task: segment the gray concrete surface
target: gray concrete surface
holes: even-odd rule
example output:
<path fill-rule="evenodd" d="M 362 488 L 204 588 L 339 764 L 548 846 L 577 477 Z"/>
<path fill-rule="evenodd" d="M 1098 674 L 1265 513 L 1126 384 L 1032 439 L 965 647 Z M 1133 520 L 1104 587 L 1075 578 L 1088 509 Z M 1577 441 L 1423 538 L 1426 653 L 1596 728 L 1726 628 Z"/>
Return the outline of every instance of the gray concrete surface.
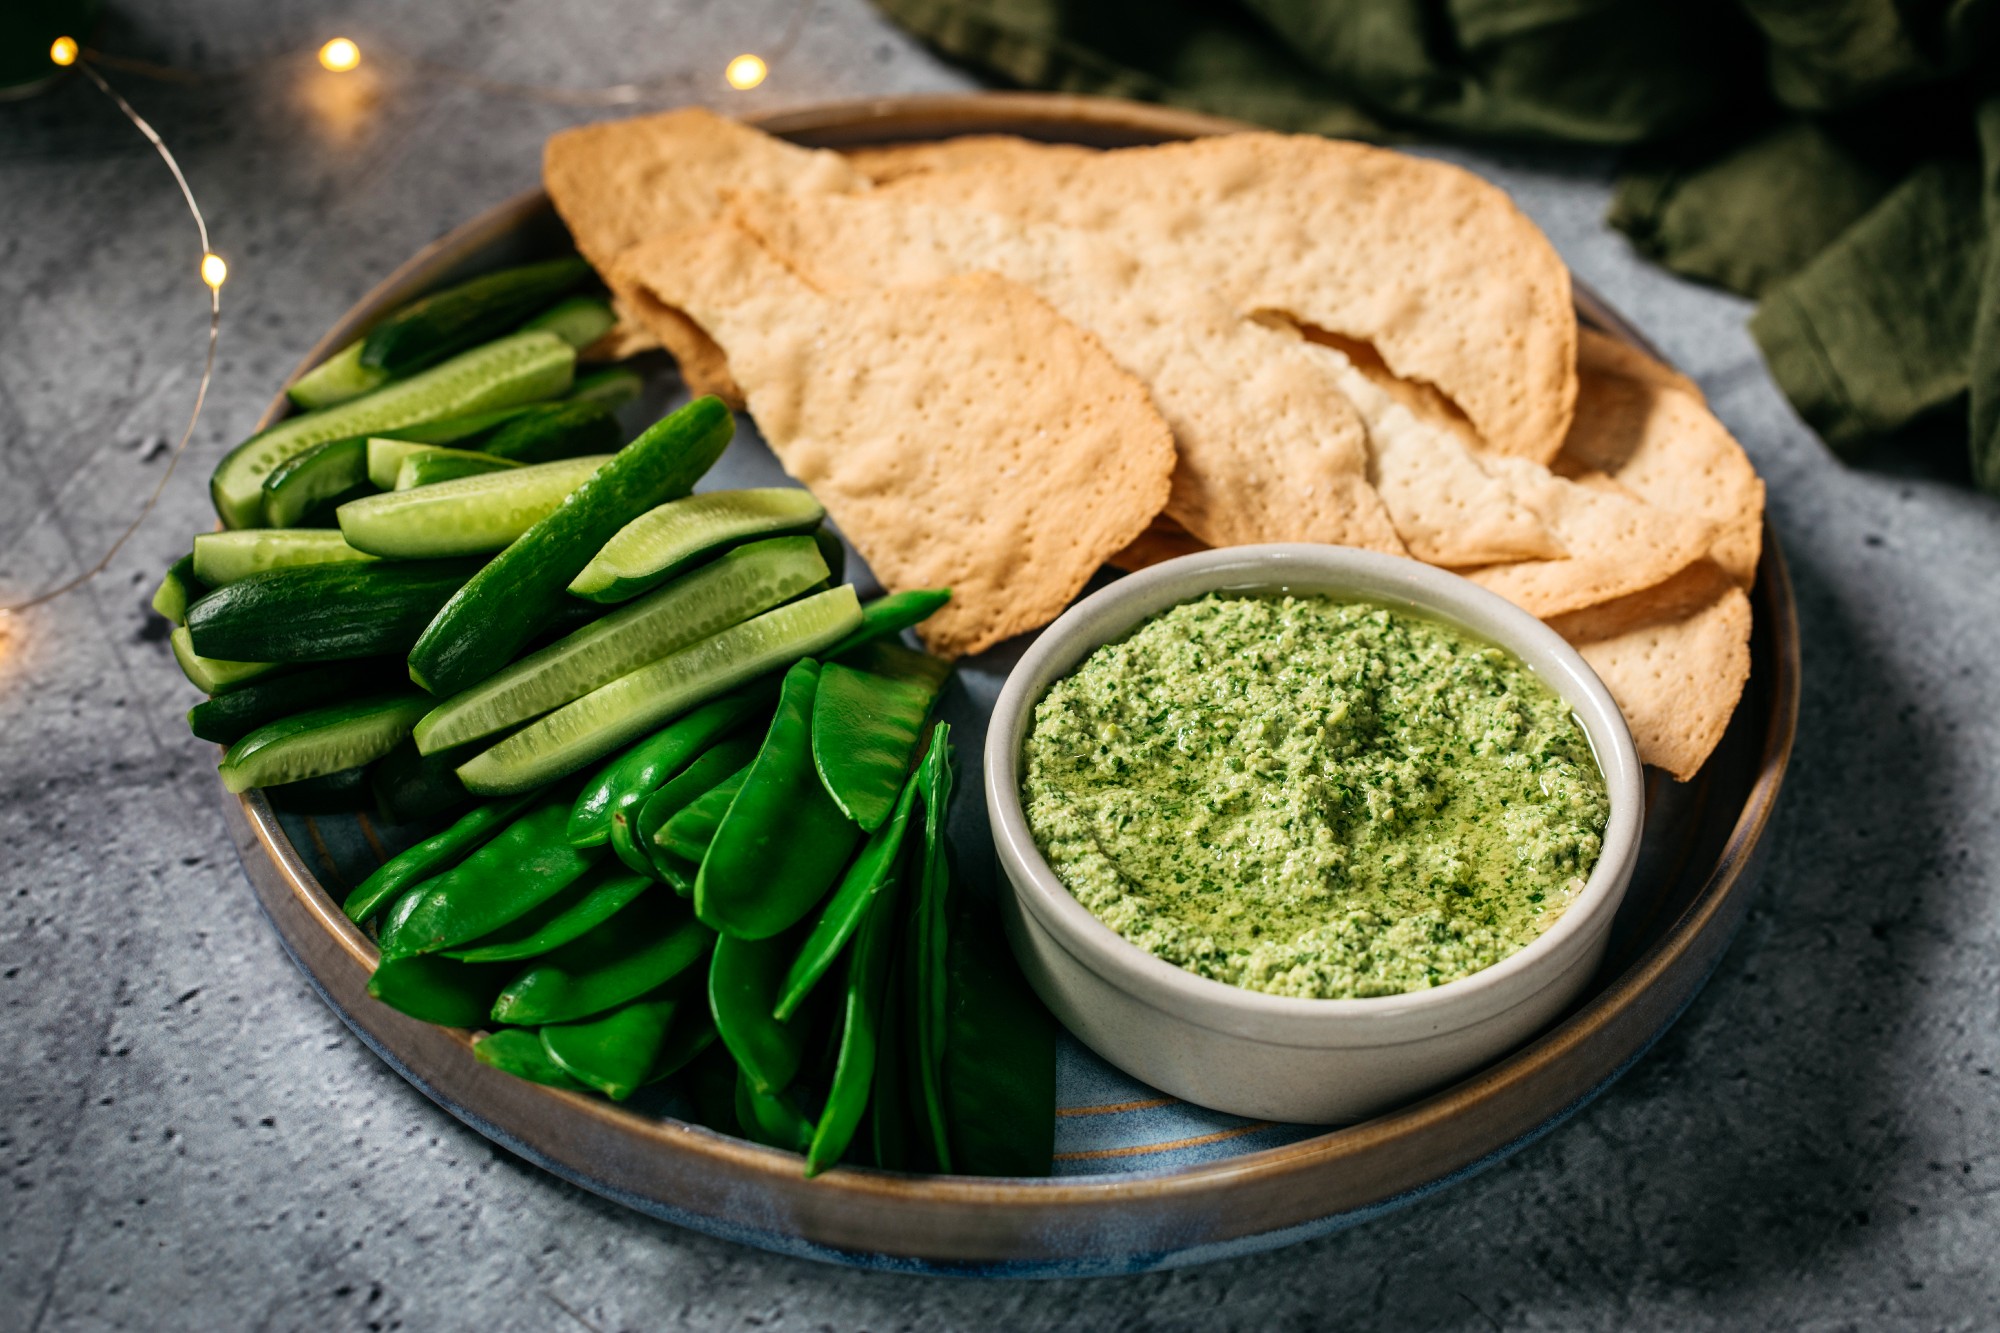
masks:
<path fill-rule="evenodd" d="M 1238 1263 L 1094 1284 L 983 1285 L 862 1275 L 759 1254 L 661 1226 L 541 1175 L 450 1120 L 361 1049 L 294 971 L 257 913 L 223 832 L 205 748 L 180 725 L 189 697 L 143 604 L 158 571 L 208 519 L 201 479 L 316 333 L 390 265 L 455 222 L 533 182 L 543 136 L 588 114 L 383 72 L 340 85 L 288 56 L 336 32 L 499 79 L 580 84 L 670 76 L 669 97 L 752 107 L 967 85 L 853 0 L 818 3 L 764 89 L 738 97 L 718 81 L 729 55 L 774 46 L 792 5 L 694 0 L 431 4 L 166 0 L 121 6 L 103 40 L 119 53 L 251 73 L 191 87 L 118 79 L 179 150 L 232 268 L 216 390 L 185 472 L 107 577 L 8 628 L 0 649 L 0 980 L 6 1057 L 0 1091 L 0 1326 L 12 1329 L 857 1328 L 1967 1329 L 2000 1327 L 2000 790 L 2000 508 L 1963 490 L 1948 456 L 1853 472 L 1833 463 L 1775 395 L 1742 329 L 1746 306 L 1648 269 L 1603 224 L 1605 164 L 1555 156 L 1457 153 L 1513 189 L 1576 267 L 1698 377 L 1761 466 L 1801 595 L 1808 672 L 1799 748 L 1767 878 L 1750 923 L 1704 996 L 1648 1060 L 1569 1126 L 1485 1176 L 1352 1233 Z M 21 594 L 92 559 L 158 478 L 155 440 L 178 429 L 197 369 L 202 313 L 189 228 L 158 161 L 92 90 L 75 79 L 36 100 L 0 107 L 0 589 Z"/>

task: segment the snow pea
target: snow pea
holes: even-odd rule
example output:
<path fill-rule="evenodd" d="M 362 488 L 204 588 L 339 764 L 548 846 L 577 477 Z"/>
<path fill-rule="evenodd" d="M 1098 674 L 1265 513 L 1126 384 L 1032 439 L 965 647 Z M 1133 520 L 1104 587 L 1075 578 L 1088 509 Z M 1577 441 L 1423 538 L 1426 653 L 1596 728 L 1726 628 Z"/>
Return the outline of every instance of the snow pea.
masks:
<path fill-rule="evenodd" d="M 653 838 L 655 846 L 690 862 L 699 863 L 728 809 L 747 778 L 749 770 L 747 764 L 692 801 L 663 825 Z"/>
<path fill-rule="evenodd" d="M 345 914 L 358 925 L 377 913 L 402 890 L 452 866 L 496 834 L 540 795 L 532 793 L 476 807 L 443 831 L 416 844 L 381 865 L 350 893 L 342 906 Z"/>
<path fill-rule="evenodd" d="M 833 884 L 854 851 L 861 832 L 830 797 L 812 764 L 810 729 L 811 709 L 819 674 L 818 664 L 808 658 L 794 665 L 783 679 L 777 710 L 751 771 L 711 842 L 697 875 L 694 898 L 697 917 L 721 932 L 751 940 L 779 935 L 805 915 Z"/>
<path fill-rule="evenodd" d="M 804 1153 L 810 1146 L 814 1130 L 814 1121 L 802 1112 L 791 1097 L 782 1093 L 759 1092 L 747 1075 L 739 1072 L 736 1091 L 736 1114 L 742 1129 L 755 1142 L 793 1152 Z"/>
<path fill-rule="evenodd" d="M 566 792 L 548 795 L 465 860 L 422 885 L 414 892 L 415 903 L 407 912 L 399 909 L 381 941 L 385 958 L 435 952 L 481 938 L 516 921 L 584 876 L 596 860 L 572 847 L 563 835 L 569 808 Z"/>
<path fill-rule="evenodd" d="M 475 1039 L 473 1054 L 479 1062 L 523 1080 L 572 1091 L 588 1091 L 589 1087 L 571 1076 L 549 1057 L 536 1033 L 520 1028 L 505 1028 Z"/>
<path fill-rule="evenodd" d="M 796 941 L 787 935 L 755 940 L 720 934 L 711 963 L 708 980 L 710 1007 L 720 1038 L 754 1087 L 763 1093 L 781 1090 L 791 1083 L 801 1065 L 807 1032 L 802 1018 L 780 1021 L 772 1015 L 788 960 L 796 949 Z"/>
<path fill-rule="evenodd" d="M 370 996 L 413 1018 L 449 1027 L 472 1027 L 482 1023 L 494 996 L 509 972 L 507 965 L 472 965 L 432 956 L 416 956 L 381 961 L 369 979 L 368 989 Z"/>
<path fill-rule="evenodd" d="M 828 660 L 838 659 L 864 644 L 898 634 L 932 615 L 949 601 L 951 595 L 948 589 L 908 590 L 876 599 L 862 606 L 863 623 L 823 655 Z"/>
<path fill-rule="evenodd" d="M 945 1026 L 944 965 L 947 901 L 949 890 L 943 824 L 952 783 L 948 725 L 935 727 L 931 745 L 919 769 L 920 789 L 925 809 L 925 834 L 916 876 L 917 898 L 911 921 L 911 988 L 908 1001 L 915 1016 L 915 1085 L 921 1110 L 920 1128 L 926 1129 L 939 1169 L 948 1173 L 954 1169 L 946 1122 L 941 1077 Z"/>
<path fill-rule="evenodd" d="M 919 784 L 915 774 L 903 786 L 891 817 L 869 839 L 835 888 L 786 974 L 774 1012 L 780 1020 L 789 1018 L 828 970 L 852 937 L 870 906 L 894 879 Z"/>
<path fill-rule="evenodd" d="M 517 961 L 537 957 L 581 936 L 624 907 L 651 885 L 645 877 L 617 873 L 612 866 L 601 864 L 589 874 L 500 933 L 473 941 L 463 948 L 443 951 L 446 956 L 465 962 Z"/>
<path fill-rule="evenodd" d="M 814 764 L 830 796 L 865 832 L 872 833 L 890 817 L 909 770 L 925 721 L 951 664 L 892 644 L 877 642 L 854 652 L 853 657 L 867 660 L 867 668 L 831 661 L 822 668 L 813 706 L 812 745 Z"/>
<path fill-rule="evenodd" d="M 613 805 L 628 805 L 644 799 L 695 758 L 765 705 L 774 693 L 769 682 L 760 682 L 697 707 L 611 761 L 585 785 L 572 810 L 566 835 L 578 847 L 600 846 L 608 842 Z"/>
<path fill-rule="evenodd" d="M 664 1043 L 647 1078 L 648 1084 L 677 1074 L 702 1055 L 717 1039 L 718 1034 L 711 1015 L 698 1003 L 685 1002 L 677 1012 Z"/>
<path fill-rule="evenodd" d="M 869 1128 L 874 1164 L 885 1170 L 909 1170 L 909 1109 L 903 1080 L 906 1070 L 904 1052 L 907 1024 L 894 1008 L 905 993 L 903 979 L 904 965 L 898 933 L 890 931 L 884 1011 L 878 1027 L 878 1041 L 869 1111 Z"/>
<path fill-rule="evenodd" d="M 492 1004 L 491 1017 L 495 1022 L 525 1025 L 566 1022 L 598 1014 L 646 994 L 692 968 L 707 951 L 714 933 L 691 917 L 682 901 L 667 894 L 641 894 L 630 907 L 519 971 Z"/>
<path fill-rule="evenodd" d="M 806 1177 L 812 1177 L 838 1162 L 849 1146 L 867 1108 L 873 1088 L 888 965 L 893 951 L 894 889 L 876 896 L 858 930 L 850 955 L 838 1058 L 824 1105 L 807 1150 Z M 1053 1103 L 1046 1118 L 1053 1125 Z"/>
<path fill-rule="evenodd" d="M 721 741 L 689 765 L 684 771 L 646 798 L 642 805 L 626 810 L 633 841 L 657 872 L 660 867 L 657 835 L 667 822 L 693 801 L 751 763 L 759 748 L 760 738 L 752 734 L 738 734 Z"/>
<path fill-rule="evenodd" d="M 542 1026 L 540 1041 L 548 1059 L 571 1076 L 617 1101 L 625 1100 L 647 1080 L 664 1045 L 680 1001 L 669 987 L 585 1020 Z"/>
<path fill-rule="evenodd" d="M 1053 1167 L 1056 1023 L 1025 982 L 997 933 L 975 918 L 969 896 L 961 892 L 945 961 L 947 1006 L 941 1056 L 941 1085 L 954 1167 L 965 1174 L 1003 1176 L 1048 1175 Z"/>

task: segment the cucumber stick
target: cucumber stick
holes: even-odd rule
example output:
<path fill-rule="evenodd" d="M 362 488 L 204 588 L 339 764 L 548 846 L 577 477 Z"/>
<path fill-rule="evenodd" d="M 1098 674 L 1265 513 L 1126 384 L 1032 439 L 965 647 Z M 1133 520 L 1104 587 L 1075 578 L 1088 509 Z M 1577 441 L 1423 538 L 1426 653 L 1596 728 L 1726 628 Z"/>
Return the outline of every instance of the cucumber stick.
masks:
<path fill-rule="evenodd" d="M 522 465 L 475 451 L 431 447 L 424 452 L 405 458 L 399 466 L 392 490 L 404 490 L 503 471 Z"/>
<path fill-rule="evenodd" d="M 366 471 L 368 479 L 378 490 L 389 491 L 394 489 L 403 461 L 442 446 L 384 437 L 374 437 L 367 440 L 366 451 Z"/>
<path fill-rule="evenodd" d="M 525 532 L 481 570 L 440 612 L 409 654 L 411 679 L 440 697 L 460 693 L 511 660 L 567 598 L 565 588 L 609 538 L 633 518 L 660 503 L 686 494 L 725 449 L 733 432 L 733 417 L 719 399 L 705 396 L 655 424 L 603 465 L 553 512 Z M 496 480 L 490 477 L 443 485 L 468 485 Z"/>
<path fill-rule="evenodd" d="M 753 537 L 813 529 L 824 516 L 824 508 L 805 490 L 798 488 L 766 488 L 712 492 L 665 503 L 634 519 L 613 536 L 569 586 L 571 594 L 598 602 L 622 602 L 650 589 L 713 549 Z"/>
<path fill-rule="evenodd" d="M 291 401 L 302 409 L 317 410 L 337 405 L 382 387 L 390 378 L 388 371 L 361 366 L 362 340 L 357 339 L 296 380 L 287 391 Z"/>
<path fill-rule="evenodd" d="M 352 435 L 316 445 L 278 465 L 263 481 L 263 521 L 274 529 L 295 527 L 321 504 L 366 483 L 366 438 Z"/>
<path fill-rule="evenodd" d="M 194 572 L 211 588 L 225 586 L 249 576 L 274 569 L 320 564 L 369 562 L 375 558 L 348 545 L 337 531 L 326 529 L 273 529 L 247 529 L 199 534 L 194 538 Z"/>
<path fill-rule="evenodd" d="M 544 330 L 555 333 L 580 351 L 602 338 L 616 324 L 616 316 L 608 302 L 597 296 L 580 295 L 567 298 L 524 324 L 522 330 Z"/>
<path fill-rule="evenodd" d="M 638 398 L 644 389 L 644 378 L 636 371 L 624 366 L 614 366 L 578 377 L 563 401 L 567 403 L 592 403 L 612 412 Z"/>
<path fill-rule="evenodd" d="M 579 455 L 615 452 L 623 442 L 623 434 L 612 411 L 598 403 L 566 401 L 532 407 L 497 430 L 478 447 L 486 453 L 524 463 L 541 463 Z"/>
<path fill-rule="evenodd" d="M 365 337 L 357 361 L 362 368 L 381 369 L 395 377 L 417 371 L 452 354 L 508 331 L 588 278 L 592 270 L 579 256 L 571 256 L 494 272 L 442 290 L 403 306 L 373 328 Z"/>
<path fill-rule="evenodd" d="M 474 561 L 371 561 L 364 564 L 314 565 L 256 573 L 209 594 L 189 608 L 187 626 L 192 648 L 203 655 L 262 662 L 319 661 L 406 654 L 429 621 L 478 566 Z"/>
<path fill-rule="evenodd" d="M 563 506 L 565 500 L 610 460 L 604 456 L 588 456 L 551 463 L 520 467 L 361 498 L 342 505 L 336 513 L 342 534 L 350 546 L 378 555 L 405 559 L 480 554 L 501 550 Z"/>
<path fill-rule="evenodd" d="M 528 332 L 507 337 L 467 352 L 429 370 L 325 410 L 290 418 L 239 445 L 219 464 L 211 479 L 211 494 L 218 513 L 228 527 L 253 527 L 261 521 L 264 480 L 279 464 L 320 443 L 351 436 L 389 433 L 412 424 L 480 414 L 562 394 L 572 384 L 575 350 L 552 333 Z"/>
<path fill-rule="evenodd" d="M 184 623 L 187 607 L 207 591 L 206 587 L 194 572 L 194 560 L 191 554 L 182 557 L 171 566 L 153 595 L 151 605 L 154 611 L 177 626 Z"/>
<path fill-rule="evenodd" d="M 774 539 L 741 547 L 713 563 L 507 667 L 494 676 L 438 705 L 416 726 L 417 747 L 425 754 L 474 740 L 557 708 L 650 662 L 785 602 L 827 576 L 824 562 L 810 537 Z"/>
<path fill-rule="evenodd" d="M 851 585 L 842 585 L 761 614 L 617 679 L 534 722 L 467 762 L 458 773 L 469 789 L 480 794 L 503 795 L 527 790 L 575 771 L 654 730 L 677 715 L 740 684 L 816 652 L 850 633 L 860 622 L 860 607 Z"/>
<path fill-rule="evenodd" d="M 311 710 L 259 727 L 230 746 L 219 768 L 226 789 L 233 792 L 318 777 L 364 765 L 387 753 L 406 736 L 429 702 L 415 691 L 400 691 Z"/>
<path fill-rule="evenodd" d="M 195 651 L 189 629 L 183 624 L 170 633 L 170 645 L 177 662 L 187 679 L 203 692 L 214 695 L 235 689 L 259 678 L 281 670 L 284 664 L 271 661 L 221 659 L 202 656 Z"/>
<path fill-rule="evenodd" d="M 402 685 L 403 674 L 394 658 L 368 662 L 340 663 L 286 672 L 206 699 L 192 708 L 187 716 L 191 733 L 199 739 L 227 745 L 263 725 L 300 712 L 349 699 L 366 692 L 377 692 Z"/>

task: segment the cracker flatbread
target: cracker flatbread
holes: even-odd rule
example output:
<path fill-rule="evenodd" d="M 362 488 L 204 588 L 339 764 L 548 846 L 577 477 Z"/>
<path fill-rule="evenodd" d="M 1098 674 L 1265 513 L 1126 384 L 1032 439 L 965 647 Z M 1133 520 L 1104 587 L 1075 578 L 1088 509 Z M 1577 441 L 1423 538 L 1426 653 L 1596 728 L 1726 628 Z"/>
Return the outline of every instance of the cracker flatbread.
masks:
<path fill-rule="evenodd" d="M 1690 381 L 1633 349 L 1613 353 L 1606 338 L 1595 334 L 1585 342 L 1578 408 L 1556 470 L 1566 473 L 1598 472 L 1609 476 L 1651 505 L 1704 518 L 1717 529 L 1708 555 L 1740 585 L 1747 587 L 1754 579 L 1761 551 L 1765 488 L 1740 445 L 1708 408 Z"/>
<path fill-rule="evenodd" d="M 1133 542 L 1106 559 L 1108 565 L 1126 572 L 1136 572 L 1167 560 L 1212 549 L 1170 518 L 1160 515 Z"/>
<path fill-rule="evenodd" d="M 980 208 L 1027 220 L 1101 231 L 1150 270 L 1191 273 L 1245 310 L 1271 309 L 1375 347 L 1398 376 L 1433 384 L 1463 410 L 1490 449 L 1546 463 L 1555 457 L 1569 422 L 1576 391 L 1576 325 L 1567 270 L 1544 236 L 1501 191 L 1458 167 L 1382 149 L 1310 136 L 1244 133 L 1166 145 L 1082 155 L 1027 151 L 963 170 L 920 170 L 882 188 L 914 201 Z"/>
<path fill-rule="evenodd" d="M 1121 366 L 1144 382 L 1175 435 L 1178 459 L 1166 512 L 1211 546 L 1310 540 L 1403 553 L 1395 526 L 1369 483 L 1368 433 L 1347 399 L 1295 337 L 1247 322 L 1210 290 L 1142 269 L 1098 235 L 1065 228 L 1025 225 L 994 213 L 903 204 L 872 195 L 807 197 L 738 195 L 731 215 L 823 290 L 893 286 L 967 272 L 994 272 L 1033 290 L 1070 320 L 1099 339 Z"/>
<path fill-rule="evenodd" d="M 724 347 L 762 432 L 789 473 L 808 486 L 890 590 L 949 586 L 954 599 L 918 630 L 930 648 L 945 654 L 975 652 L 1054 619 L 1109 556 L 1136 539 L 1166 501 L 1174 458 L 1171 435 L 1140 383 L 1120 369 L 1095 338 L 1073 326 L 1027 289 L 991 274 L 966 274 L 908 286 L 820 294 L 736 225 L 717 223 L 660 236 L 625 253 L 619 272 L 655 305 L 684 312 Z"/>
<path fill-rule="evenodd" d="M 979 169 L 1028 159 L 1081 158 L 1093 156 L 1097 151 L 1080 145 L 1039 142 L 1008 135 L 969 135 L 950 139 L 864 147 L 842 150 L 849 164 L 878 184 L 920 173 Z"/>
<path fill-rule="evenodd" d="M 622 315 L 636 303 L 615 276 L 618 255 L 648 236 L 712 220 L 723 208 L 723 190 L 733 188 L 805 192 L 867 188 L 867 180 L 834 152 L 800 148 L 701 108 L 689 107 L 660 114 L 576 127 L 553 135 L 544 147 L 544 186 L 584 257 L 607 279 Z M 645 324 L 675 358 L 692 393 L 713 393 L 740 407 L 743 398 L 718 347 L 699 328 L 672 313 L 655 311 Z M 643 350 L 628 340 L 621 347 Z"/>
<path fill-rule="evenodd" d="M 1750 672 L 1751 607 L 1745 592 L 1715 563 L 1704 559 L 1656 587 L 1550 621 L 1601 677 L 1631 727 L 1641 759 L 1685 782 L 1696 773 L 1719 742 L 1738 703 Z"/>

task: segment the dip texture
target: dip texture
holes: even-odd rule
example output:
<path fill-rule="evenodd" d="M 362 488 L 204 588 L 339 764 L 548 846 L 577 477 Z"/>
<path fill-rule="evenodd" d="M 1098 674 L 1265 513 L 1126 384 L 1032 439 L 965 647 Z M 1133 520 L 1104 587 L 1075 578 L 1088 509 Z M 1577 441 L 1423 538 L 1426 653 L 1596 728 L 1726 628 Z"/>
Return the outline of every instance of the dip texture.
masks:
<path fill-rule="evenodd" d="M 1377 997 L 1440 985 L 1494 964 L 1536 939 L 1582 888 L 1599 854 L 1610 802 L 1584 732 L 1562 699 L 1507 651 L 1404 611 L 1318 596 L 1208 596 L 1157 614 L 1122 641 L 1099 648 L 1040 700 L 1025 747 L 1023 797 L 1035 841 L 1060 880 L 1087 909 L 1137 946 L 1201 976 L 1272 994 L 1317 998 Z"/>

